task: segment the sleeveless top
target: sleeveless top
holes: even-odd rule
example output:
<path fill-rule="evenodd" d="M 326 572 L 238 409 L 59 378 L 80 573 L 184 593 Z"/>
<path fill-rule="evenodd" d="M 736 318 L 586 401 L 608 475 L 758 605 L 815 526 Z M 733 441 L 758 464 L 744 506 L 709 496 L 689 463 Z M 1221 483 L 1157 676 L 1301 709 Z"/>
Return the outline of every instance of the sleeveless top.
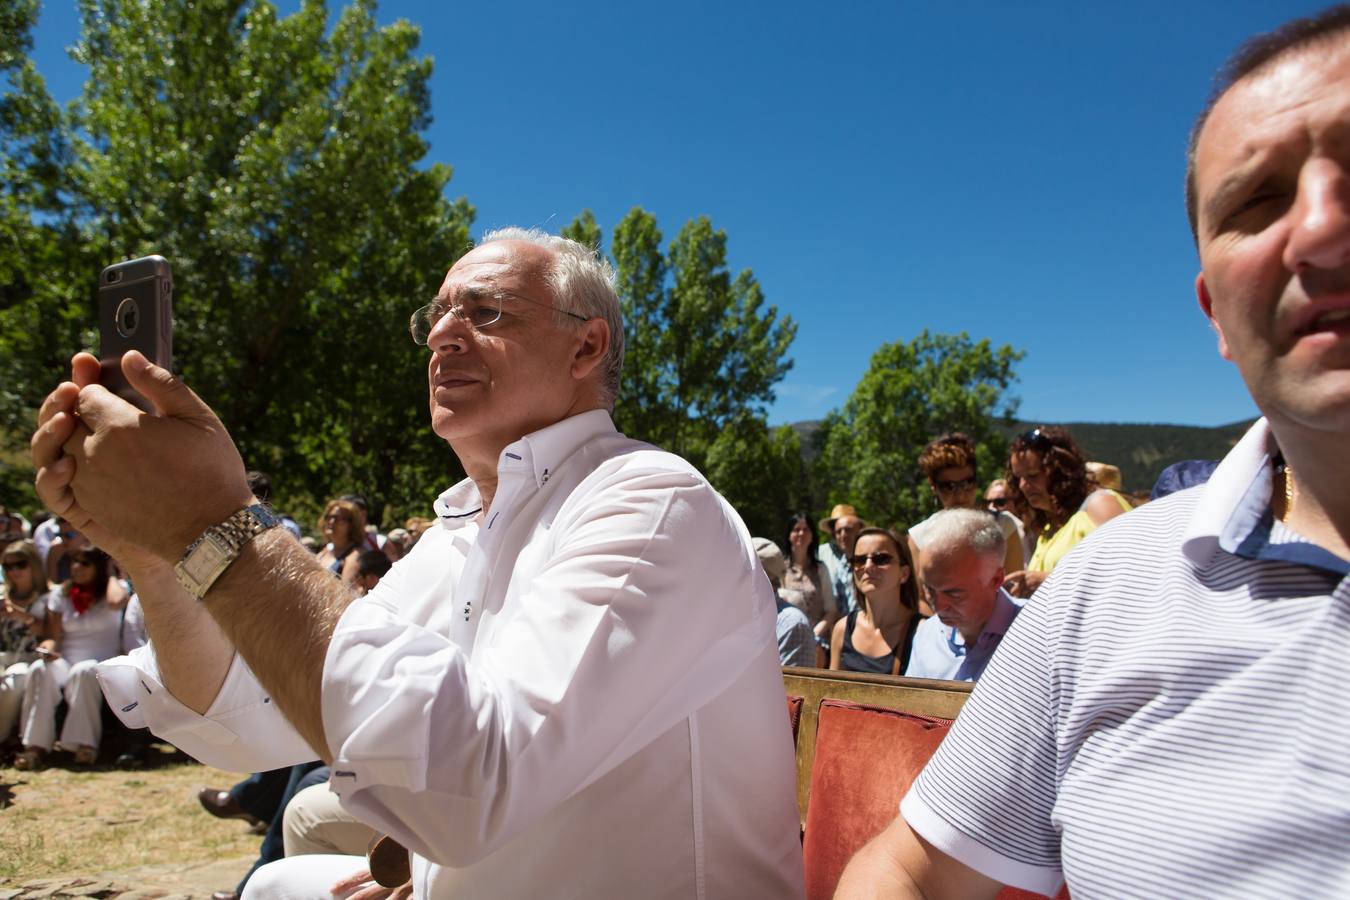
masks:
<path fill-rule="evenodd" d="M 922 617 L 916 614 L 911 619 L 900 646 L 891 652 L 879 657 L 866 656 L 853 646 L 852 637 L 857 618 L 862 610 L 857 610 L 848 614 L 840 659 L 840 670 L 889 675 L 892 674 L 893 660 L 898 656 L 900 660 L 899 671 L 902 675 L 907 666 L 912 648 L 914 635 L 918 624 Z"/>
<path fill-rule="evenodd" d="M 1086 505 L 1098 491 L 1094 491 L 1060 529 L 1052 534 L 1044 532 L 1039 538 L 1036 549 L 1027 567 L 1031 571 L 1051 572 L 1060 560 L 1084 538 L 1098 527 L 1086 510 Z M 1120 493 L 1109 489 L 1102 489 L 1113 496 L 1125 512 L 1129 512 L 1133 507 Z"/>
<path fill-rule="evenodd" d="M 342 572 L 346 558 L 354 551 L 360 551 L 363 542 L 358 542 L 349 546 L 348 549 L 339 555 L 335 553 L 335 559 L 328 565 L 328 569 L 335 575 L 340 576 Z"/>

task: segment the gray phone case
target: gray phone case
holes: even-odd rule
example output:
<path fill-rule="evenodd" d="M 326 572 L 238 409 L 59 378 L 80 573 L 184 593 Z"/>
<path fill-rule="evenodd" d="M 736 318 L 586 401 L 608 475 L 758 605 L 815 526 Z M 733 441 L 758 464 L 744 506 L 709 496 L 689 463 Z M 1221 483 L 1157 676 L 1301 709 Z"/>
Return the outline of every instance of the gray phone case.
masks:
<path fill-rule="evenodd" d="M 131 388 L 122 373 L 120 363 L 122 355 L 129 350 L 137 350 L 157 365 L 172 370 L 172 277 L 169 262 L 161 256 L 154 255 L 115 264 L 104 269 L 99 278 L 99 312 L 101 383 L 108 389 L 141 408 L 152 412 L 151 404 Z"/>

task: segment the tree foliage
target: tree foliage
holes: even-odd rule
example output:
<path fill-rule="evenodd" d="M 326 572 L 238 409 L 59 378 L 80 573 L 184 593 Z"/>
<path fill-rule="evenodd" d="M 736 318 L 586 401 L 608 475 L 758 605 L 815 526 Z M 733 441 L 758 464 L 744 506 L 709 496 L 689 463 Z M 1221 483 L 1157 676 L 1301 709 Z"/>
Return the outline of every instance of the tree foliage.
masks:
<path fill-rule="evenodd" d="M 31 508 L 34 501 L 26 459 L 27 439 L 38 397 L 52 386 L 51 373 L 68 358 L 88 324 L 83 305 L 68 302 L 74 291 L 68 261 L 87 257 L 72 222 L 69 193 L 70 148 L 62 115 L 28 55 L 38 10 L 37 0 L 0 0 L 0 504 Z"/>
<path fill-rule="evenodd" d="M 417 167 L 427 148 L 420 134 L 428 122 L 430 59 L 416 57 L 419 30 L 406 22 L 377 27 L 373 0 L 355 1 L 330 22 L 323 0 L 305 0 L 296 14 L 282 18 L 267 0 L 80 0 L 84 33 L 73 53 L 90 71 L 84 94 L 73 108 L 72 192 L 86 253 L 71 274 L 82 320 L 93 322 L 94 276 L 107 262 L 157 252 L 171 259 L 175 282 L 175 357 L 178 370 L 226 422 L 250 465 L 284 474 L 278 492 L 319 502 L 330 491 L 359 490 L 405 511 L 424 512 L 454 460 L 428 427 L 424 355 L 406 336 L 407 314 L 435 291 L 446 269 L 469 245 L 470 205 L 443 196 L 452 171 L 444 165 Z M 49 373 L 20 402 L 31 408 L 53 379 Z"/>
<path fill-rule="evenodd" d="M 684 455 L 702 468 L 713 442 L 722 431 L 753 419 L 761 420 L 774 397 L 773 387 L 792 367 L 786 353 L 796 333 L 796 324 L 773 305 L 766 305 L 761 288 L 749 268 L 733 276 L 727 268 L 727 236 L 703 216 L 688 222 L 663 252 L 663 236 L 653 215 L 636 207 L 616 226 L 611 245 L 625 321 L 626 359 L 616 419 L 621 431 Z M 592 218 L 586 232 L 586 213 L 570 228 L 600 236 Z"/>
<path fill-rule="evenodd" d="M 799 437 L 789 425 L 770 429 L 762 419 L 746 414 L 719 432 L 707 455 L 707 476 L 710 482 L 740 514 L 752 534 L 781 541 L 787 519 L 793 511 L 810 509 L 809 483 Z"/>
<path fill-rule="evenodd" d="M 816 435 L 820 450 L 815 473 L 820 495 L 832 503 L 853 503 L 867 522 L 905 529 L 938 508 L 917 461 L 925 443 L 943 432 L 963 431 L 977 443 L 978 478 L 991 479 L 1002 469 L 1007 443 L 994 427 L 998 419 L 1010 419 L 1017 405 L 1007 392 L 1015 377 L 1012 367 L 1024 354 L 1006 345 L 994 348 L 988 340 L 973 341 L 964 331 L 958 335 L 931 334 L 926 330 L 908 343 L 886 343 L 872 356 L 870 366 L 841 411 L 829 414 Z"/>

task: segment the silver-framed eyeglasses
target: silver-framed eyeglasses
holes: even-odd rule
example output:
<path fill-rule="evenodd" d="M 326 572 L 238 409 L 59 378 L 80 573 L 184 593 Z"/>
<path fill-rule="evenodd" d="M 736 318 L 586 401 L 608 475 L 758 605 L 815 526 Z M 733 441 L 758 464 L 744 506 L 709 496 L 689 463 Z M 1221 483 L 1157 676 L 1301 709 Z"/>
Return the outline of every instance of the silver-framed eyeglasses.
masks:
<path fill-rule="evenodd" d="M 416 310 L 410 318 L 409 329 L 415 344 L 427 346 L 430 334 L 440 320 L 448 313 L 476 330 L 488 328 L 500 320 L 504 300 L 517 300 L 568 316 L 582 322 L 590 321 L 587 317 L 512 293 L 499 291 L 491 292 L 463 291 L 459 296 L 458 302 L 447 304 L 434 301 Z"/>

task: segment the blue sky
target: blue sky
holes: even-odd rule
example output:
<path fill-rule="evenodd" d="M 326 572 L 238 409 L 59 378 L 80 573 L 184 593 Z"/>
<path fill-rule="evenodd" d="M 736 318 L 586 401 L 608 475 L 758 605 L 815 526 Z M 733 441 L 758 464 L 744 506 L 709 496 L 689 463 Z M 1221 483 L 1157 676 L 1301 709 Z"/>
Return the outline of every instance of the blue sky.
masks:
<path fill-rule="evenodd" d="M 423 27 L 422 51 L 435 59 L 429 158 L 455 167 L 449 194 L 467 197 L 479 210 L 475 231 L 511 223 L 559 228 L 585 207 L 592 209 L 606 233 L 636 204 L 654 213 L 668 239 L 690 218 L 704 213 L 728 235 L 732 268 L 753 268 L 769 301 L 800 323 L 790 371 L 769 414 L 772 424 L 815 418 L 843 404 L 881 343 L 908 340 L 925 328 L 988 338 L 1026 351 L 1014 389 L 1021 418 L 1043 421 L 1126 421 L 1217 425 L 1252 416 L 1256 411 L 1233 367 L 1221 359 L 1192 293 L 1197 263 L 1180 201 L 1185 138 L 1219 64 L 1245 37 L 1325 5 L 1305 2 L 969 3 L 541 3 L 387 2 L 380 5 L 381 22 L 405 18 Z M 74 2 L 46 2 L 33 56 L 59 101 L 76 96 L 85 74 L 64 52 L 79 34 Z"/>

